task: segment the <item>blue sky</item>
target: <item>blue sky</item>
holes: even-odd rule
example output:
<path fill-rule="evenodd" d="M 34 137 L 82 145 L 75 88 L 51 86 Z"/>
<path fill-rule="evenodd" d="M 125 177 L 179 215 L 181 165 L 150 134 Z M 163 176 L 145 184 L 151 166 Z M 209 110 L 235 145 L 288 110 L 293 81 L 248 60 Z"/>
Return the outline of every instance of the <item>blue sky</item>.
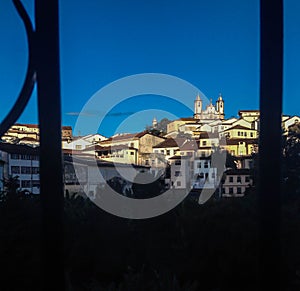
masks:
<path fill-rule="evenodd" d="M 259 0 L 224 0 L 201 1 L 155 0 L 149 1 L 127 0 L 99 0 L 80 1 L 62 0 L 60 4 L 61 87 L 63 124 L 74 126 L 79 112 L 88 100 L 101 88 L 116 80 L 130 75 L 144 73 L 156 73 L 169 74 L 185 80 L 197 87 L 209 98 L 215 101 L 221 91 L 225 102 L 226 117 L 236 116 L 239 109 L 258 109 L 259 99 Z M 14 102 L 23 82 L 27 61 L 27 45 L 23 26 L 10 1 L 0 0 L 0 35 L 1 39 L 0 54 L 0 120 L 4 117 Z M 298 15 L 300 8 L 300 0 L 285 0 L 285 55 L 284 78 L 284 114 L 300 115 L 300 106 L 298 95 L 300 91 L 299 73 L 300 61 L 300 21 Z M 128 118 L 126 126 L 122 125 L 121 129 L 130 132 L 142 130 L 151 120 L 154 114 L 159 119 L 165 116 L 172 117 L 168 112 L 176 111 L 178 115 L 186 116 L 189 112 L 184 108 L 174 108 L 175 104 L 165 104 L 164 111 L 151 111 L 146 105 L 150 103 L 151 96 L 145 95 L 143 101 L 145 112 Z M 112 134 L 120 122 L 134 113 L 141 111 L 140 102 L 123 102 L 114 109 L 114 113 L 107 116 L 105 126 L 101 126 L 101 133 L 108 136 Z M 29 105 L 18 121 L 26 123 L 37 123 L 36 93 L 34 93 Z M 22 0 L 33 19 L 34 4 L 33 0 Z M 194 96 L 185 96 L 187 104 L 193 105 Z M 102 108 L 95 108 L 97 112 Z"/>

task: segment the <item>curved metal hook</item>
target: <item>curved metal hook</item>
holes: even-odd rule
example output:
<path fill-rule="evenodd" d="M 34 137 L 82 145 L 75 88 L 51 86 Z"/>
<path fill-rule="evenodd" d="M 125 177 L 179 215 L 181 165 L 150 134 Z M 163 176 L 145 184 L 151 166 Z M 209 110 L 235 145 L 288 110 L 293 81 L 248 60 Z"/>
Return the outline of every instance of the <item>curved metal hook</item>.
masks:
<path fill-rule="evenodd" d="M 13 0 L 14 5 L 16 9 L 24 24 L 26 32 L 28 44 L 28 63 L 27 68 L 26 77 L 21 90 L 17 99 L 10 111 L 1 123 L 0 126 L 0 137 L 7 132 L 7 131 L 17 120 L 21 114 L 24 110 L 30 98 L 33 91 L 34 85 L 36 78 L 33 56 L 33 50 L 34 32 L 32 24 L 30 19 L 25 9 L 20 0 Z"/>

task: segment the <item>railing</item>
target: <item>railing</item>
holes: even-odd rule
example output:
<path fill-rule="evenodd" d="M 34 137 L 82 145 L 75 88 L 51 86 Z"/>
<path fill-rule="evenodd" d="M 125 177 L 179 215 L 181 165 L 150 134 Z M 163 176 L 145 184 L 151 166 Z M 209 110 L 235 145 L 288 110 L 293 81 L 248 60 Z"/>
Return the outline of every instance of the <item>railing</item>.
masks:
<path fill-rule="evenodd" d="M 59 54 L 59 49 L 58 0 L 53 0 L 49 1 L 35 0 L 35 32 L 29 17 L 22 4 L 19 0 L 12 0 L 25 26 L 29 48 L 28 55 L 28 63 L 25 81 L 15 104 L 0 125 L 0 137 L 4 134 L 17 120 L 25 108 L 29 100 L 33 90 L 34 84 L 37 83 L 38 97 L 38 105 L 40 136 L 40 175 L 42 210 L 42 251 L 43 273 L 43 290 L 65 290 L 64 277 L 63 246 L 63 194 L 62 171 L 61 132 L 61 120 Z"/>
<path fill-rule="evenodd" d="M 259 187 L 260 211 L 260 270 L 259 270 L 261 290 L 282 290 L 280 279 L 281 275 L 280 265 L 280 213 L 281 181 L 281 151 L 282 131 L 281 127 L 282 103 L 283 54 L 283 0 L 277 0 L 269 1 L 267 0 L 261 0 L 260 11 L 260 19 L 261 23 L 260 32 L 260 115 L 259 165 L 260 181 Z"/>

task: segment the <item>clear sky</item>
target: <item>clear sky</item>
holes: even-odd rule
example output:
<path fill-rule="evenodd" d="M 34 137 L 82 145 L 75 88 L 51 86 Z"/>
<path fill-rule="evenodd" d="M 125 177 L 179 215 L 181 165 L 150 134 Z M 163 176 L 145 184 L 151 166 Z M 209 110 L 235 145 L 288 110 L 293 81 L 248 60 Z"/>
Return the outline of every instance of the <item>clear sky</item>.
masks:
<path fill-rule="evenodd" d="M 120 78 L 139 73 L 160 73 L 173 75 L 189 82 L 200 89 L 207 97 L 216 100 L 220 91 L 225 101 L 225 111 L 226 117 L 236 116 L 239 109 L 258 109 L 259 99 L 259 0 L 216 0 L 206 1 L 153 0 L 149 1 L 131 0 L 60 0 L 61 91 L 62 99 L 62 114 L 63 124 L 74 126 L 79 112 L 92 95 L 106 85 Z M 11 2 L 7 0 L 0 0 L 0 119 L 4 117 L 15 100 L 23 82 L 27 61 L 27 45 L 23 26 Z M 285 27 L 284 114 L 300 115 L 300 104 L 299 100 L 300 84 L 299 66 L 300 62 L 300 0 L 285 0 Z M 119 128 L 131 132 L 142 130 L 146 124 L 150 123 L 154 114 L 159 120 L 165 115 L 170 118 L 173 104 L 167 104 L 164 111 L 154 112 L 150 110 L 142 114 L 133 114 L 141 110 L 139 101 L 117 105 L 114 114 L 107 115 L 106 125 L 101 127 L 101 133 L 108 136 L 114 133 L 113 128 L 125 118 L 129 117 L 126 125 Z M 18 122 L 37 123 L 36 100 L 35 92 L 29 105 Z M 34 4 L 33 0 L 22 0 L 33 20 Z M 186 96 L 186 102 L 192 106 L 195 96 Z M 146 105 L 152 96 L 145 96 L 142 103 Z M 182 117 L 190 113 L 182 108 Z M 101 111 L 101 107 L 94 110 Z"/>

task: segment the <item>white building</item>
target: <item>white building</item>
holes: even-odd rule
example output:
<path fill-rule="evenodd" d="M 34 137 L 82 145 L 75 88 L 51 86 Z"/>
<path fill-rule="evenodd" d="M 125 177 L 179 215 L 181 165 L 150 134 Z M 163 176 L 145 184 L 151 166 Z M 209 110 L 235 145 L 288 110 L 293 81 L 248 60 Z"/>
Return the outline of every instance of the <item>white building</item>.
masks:
<path fill-rule="evenodd" d="M 73 137 L 72 139 L 64 139 L 62 142 L 62 148 L 64 149 L 79 150 L 83 150 L 93 145 L 97 144 L 102 141 L 106 140 L 107 138 L 99 134 L 89 134 L 89 135 L 77 137 Z"/>
<path fill-rule="evenodd" d="M 211 166 L 211 157 L 202 157 L 204 158 L 199 157 L 201 158 L 196 158 L 193 162 L 193 169 L 192 184 L 192 188 L 195 189 L 214 189 L 218 186 L 219 182 L 217 174 L 217 168 Z"/>
<path fill-rule="evenodd" d="M 105 188 L 108 182 L 114 179 L 120 181 L 122 188 L 120 189 L 123 194 L 126 195 L 126 190 L 132 191 L 131 186 L 137 174 L 141 171 L 149 171 L 149 167 L 126 164 L 120 164 L 104 161 L 95 160 L 94 158 L 77 155 L 75 156 L 69 155 L 64 156 L 64 178 L 65 190 L 69 192 L 70 195 L 83 191 L 91 199 L 96 199 L 97 191 Z M 76 171 L 74 168 L 75 165 Z"/>
<path fill-rule="evenodd" d="M 293 117 L 286 118 L 286 119 L 282 121 L 282 125 L 283 129 L 287 135 L 287 133 L 289 128 L 290 127 L 300 122 L 300 117 L 296 116 L 291 116 Z"/>
<path fill-rule="evenodd" d="M 186 140 L 185 138 L 167 138 L 167 139 L 160 143 L 154 146 L 153 147 L 153 153 L 157 154 L 158 155 L 163 155 L 166 161 L 167 161 L 172 157 L 175 155 L 177 155 L 180 150 L 180 149 Z"/>
<path fill-rule="evenodd" d="M 226 171 L 225 172 L 225 179 L 222 186 L 222 196 L 225 197 L 243 197 L 247 188 L 251 186 L 253 182 L 250 174 L 250 170 L 248 169 L 230 169 Z"/>
<path fill-rule="evenodd" d="M 18 176 L 20 185 L 19 190 L 25 190 L 31 193 L 36 194 L 40 194 L 39 165 L 39 148 L 35 148 L 25 145 L 19 145 L 4 143 L 0 143 L 0 157 L 4 162 L 4 166 L 3 170 L 5 178 Z"/>
<path fill-rule="evenodd" d="M 191 188 L 191 175 L 192 171 L 191 166 L 190 157 L 186 156 L 175 156 L 171 158 L 170 157 L 171 173 L 170 181 L 171 183 L 171 188 L 176 189 L 185 189 L 190 190 Z"/>

